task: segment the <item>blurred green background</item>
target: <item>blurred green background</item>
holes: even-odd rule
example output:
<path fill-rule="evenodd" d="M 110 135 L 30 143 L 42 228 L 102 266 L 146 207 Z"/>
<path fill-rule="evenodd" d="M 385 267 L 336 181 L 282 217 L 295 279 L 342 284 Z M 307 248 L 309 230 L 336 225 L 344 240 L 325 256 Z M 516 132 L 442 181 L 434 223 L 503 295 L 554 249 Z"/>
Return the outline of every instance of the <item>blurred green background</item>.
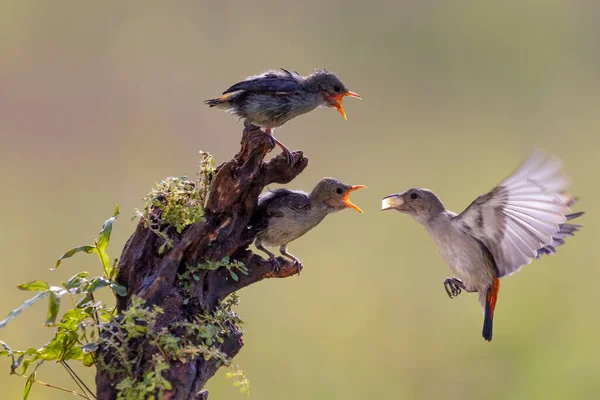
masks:
<path fill-rule="evenodd" d="M 365 213 L 345 211 L 327 218 L 321 226 L 289 247 L 306 265 L 301 277 L 263 282 L 243 290 L 240 312 L 247 321 L 244 348 L 235 360 L 249 375 L 253 399 L 274 399 L 596 399 L 600 390 L 600 363 L 598 291 L 600 272 L 595 244 L 598 237 L 600 93 L 600 3 L 588 0 L 414 1 L 305 0 L 301 2 L 261 1 L 100 2 L 3 0 L 0 4 L 0 160 L 3 190 L 2 201 L 0 320 L 30 295 L 15 289 L 16 284 L 40 278 L 57 284 L 81 269 L 100 272 L 94 257 L 76 256 L 56 272 L 48 271 L 60 254 L 73 246 L 90 243 L 117 202 L 123 214 L 116 224 L 109 254 L 116 257 L 136 225 L 128 217 L 154 182 L 168 176 L 194 175 L 200 149 L 210 151 L 220 163 L 237 152 L 242 123 L 201 103 L 243 77 L 281 66 L 305 74 L 323 66 L 338 74 L 350 89 L 361 94 L 365 100 L 346 99 L 347 123 L 332 109 L 319 109 L 279 128 L 278 137 L 291 149 L 302 149 L 311 160 L 308 169 L 288 186 L 308 190 L 325 175 L 370 187 L 352 196 Z M 459 211 L 510 173 L 537 144 L 560 156 L 573 180 L 572 191 L 581 198 L 575 210 L 585 210 L 584 229 L 554 256 L 538 260 L 518 274 L 503 281 L 496 313 L 494 339 L 490 344 L 481 339 L 482 315 L 476 296 L 465 294 L 450 302 L 441 283 L 450 274 L 425 231 L 407 216 L 379 212 L 381 197 L 416 185 L 436 190 L 448 208 Z M 49 339 L 50 329 L 42 327 L 46 307 L 39 304 L 0 332 L 0 338 L 16 348 L 39 347 Z M 24 380 L 9 376 L 9 359 L 0 359 L 2 398 L 20 399 Z M 213 399 L 242 399 L 221 370 L 208 386 Z M 64 369 L 46 364 L 37 379 L 73 387 Z M 63 393 L 35 386 L 30 399 L 71 398 Z"/>

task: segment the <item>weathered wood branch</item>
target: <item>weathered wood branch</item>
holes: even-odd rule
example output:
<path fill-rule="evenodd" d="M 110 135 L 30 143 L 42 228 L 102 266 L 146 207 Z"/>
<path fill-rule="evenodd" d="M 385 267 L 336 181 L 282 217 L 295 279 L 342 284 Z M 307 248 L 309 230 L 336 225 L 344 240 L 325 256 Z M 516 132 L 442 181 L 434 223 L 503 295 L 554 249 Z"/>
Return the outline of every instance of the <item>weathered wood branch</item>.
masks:
<path fill-rule="evenodd" d="M 264 162 L 265 155 L 275 147 L 270 138 L 256 127 L 249 126 L 244 129 L 240 151 L 230 160 L 219 166 L 212 182 L 205 209 L 206 221 L 193 224 L 186 229 L 175 239 L 173 248 L 164 254 L 157 252 L 163 240 L 140 222 L 125 246 L 119 262 L 117 281 L 128 288 L 128 297 L 117 298 L 117 308 L 120 313 L 127 308 L 133 295 L 144 299 L 147 305 L 158 305 L 166 311 L 160 315 L 155 330 L 180 321 L 193 320 L 194 315 L 212 313 L 223 299 L 235 291 L 266 278 L 283 278 L 299 273 L 299 267 L 280 257 L 281 269 L 276 274 L 271 263 L 248 250 L 255 236 L 248 226 L 257 205 L 257 198 L 266 185 L 273 183 L 285 184 L 292 180 L 306 168 L 308 161 L 301 151 L 294 152 L 294 162 L 289 166 L 284 155 L 280 154 L 268 162 Z M 202 390 L 207 380 L 221 367 L 215 358 L 207 361 L 200 357 L 186 362 L 169 360 L 170 368 L 164 374 L 174 388 L 164 397 L 170 399 L 207 399 L 208 393 Z M 204 270 L 197 274 L 199 279 L 195 286 L 194 307 L 186 306 L 181 291 L 177 285 L 178 273 L 185 271 L 186 266 L 211 261 L 218 261 L 225 257 L 243 262 L 248 270 L 248 275 L 239 274 L 239 280 L 234 280 L 227 269 Z M 115 381 L 99 367 L 97 373 L 97 399 L 116 399 Z M 243 345 L 241 333 L 237 331 L 232 333 L 217 347 L 231 359 L 237 354 Z M 157 351 L 149 346 L 140 346 L 150 353 Z M 139 372 L 141 377 L 145 364 L 141 363 Z"/>

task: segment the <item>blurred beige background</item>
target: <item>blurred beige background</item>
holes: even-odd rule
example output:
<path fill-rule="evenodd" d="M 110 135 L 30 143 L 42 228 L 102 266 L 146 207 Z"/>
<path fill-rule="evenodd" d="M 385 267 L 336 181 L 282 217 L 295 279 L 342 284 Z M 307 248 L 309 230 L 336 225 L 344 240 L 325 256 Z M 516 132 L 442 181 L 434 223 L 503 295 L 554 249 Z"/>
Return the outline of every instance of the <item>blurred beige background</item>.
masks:
<path fill-rule="evenodd" d="M 308 169 L 289 186 L 308 190 L 324 175 L 370 187 L 352 196 L 366 213 L 345 211 L 330 217 L 314 231 L 289 247 L 306 265 L 301 276 L 279 281 L 266 281 L 242 291 L 241 315 L 247 320 L 244 349 L 235 360 L 248 375 L 255 399 L 597 399 L 600 386 L 598 221 L 600 126 L 600 3 L 588 0 L 432 1 L 361 1 L 355 0 L 122 2 L 4 0 L 0 4 L 0 163 L 2 187 L 0 319 L 29 296 L 15 289 L 16 284 L 40 278 L 57 284 L 81 269 L 100 273 L 95 258 L 79 256 L 65 263 L 59 271 L 48 271 L 62 251 L 91 242 L 117 202 L 122 210 L 109 251 L 116 257 L 136 224 L 128 219 L 154 182 L 168 176 L 194 175 L 200 149 L 211 151 L 219 163 L 237 152 L 242 123 L 201 103 L 243 77 L 280 66 L 306 73 L 325 66 L 339 75 L 350 89 L 363 95 L 364 101 L 346 100 L 347 123 L 332 109 L 319 109 L 278 129 L 278 136 L 289 148 L 302 149 L 311 160 Z M 481 339 L 482 315 L 475 295 L 465 294 L 450 302 L 441 284 L 449 273 L 424 230 L 408 217 L 379 211 L 381 197 L 417 185 L 435 190 L 452 210 L 459 211 L 510 173 L 537 144 L 561 156 L 573 181 L 572 191 L 582 199 L 575 209 L 588 211 L 584 229 L 554 256 L 540 259 L 503 282 L 496 313 L 494 339 L 490 344 Z M 39 304 L 0 332 L 0 338 L 16 348 L 39 347 L 49 339 L 50 330 L 42 327 L 46 307 Z M 19 399 L 25 380 L 9 376 L 9 359 L 0 359 L 2 398 Z M 213 399 L 242 399 L 221 370 L 208 386 Z M 37 378 L 73 387 L 60 366 L 45 365 Z M 31 399 L 71 398 L 62 393 L 35 386 Z"/>

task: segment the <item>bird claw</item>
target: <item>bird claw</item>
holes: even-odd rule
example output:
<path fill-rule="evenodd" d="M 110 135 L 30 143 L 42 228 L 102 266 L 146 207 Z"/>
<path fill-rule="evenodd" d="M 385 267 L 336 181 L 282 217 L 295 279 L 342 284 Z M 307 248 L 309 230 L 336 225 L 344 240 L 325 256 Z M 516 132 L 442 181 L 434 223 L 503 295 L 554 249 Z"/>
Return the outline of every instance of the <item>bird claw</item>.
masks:
<path fill-rule="evenodd" d="M 464 284 L 463 283 L 460 279 L 456 278 L 447 278 L 444 282 L 444 286 L 446 291 L 448 295 L 451 299 L 456 297 L 461 293 L 464 288 Z"/>
<path fill-rule="evenodd" d="M 285 154 L 288 165 L 293 165 L 294 159 L 294 157 L 292 153 L 288 151 L 283 151 L 284 155 Z"/>
<path fill-rule="evenodd" d="M 273 266 L 273 268 L 276 274 L 277 274 L 280 272 L 281 266 L 279 260 L 274 256 L 270 258 Z"/>
<path fill-rule="evenodd" d="M 298 259 L 294 259 L 293 262 L 293 266 L 298 268 L 297 276 L 298 275 L 299 277 L 301 270 L 302 272 L 303 266 L 303 265 Z"/>

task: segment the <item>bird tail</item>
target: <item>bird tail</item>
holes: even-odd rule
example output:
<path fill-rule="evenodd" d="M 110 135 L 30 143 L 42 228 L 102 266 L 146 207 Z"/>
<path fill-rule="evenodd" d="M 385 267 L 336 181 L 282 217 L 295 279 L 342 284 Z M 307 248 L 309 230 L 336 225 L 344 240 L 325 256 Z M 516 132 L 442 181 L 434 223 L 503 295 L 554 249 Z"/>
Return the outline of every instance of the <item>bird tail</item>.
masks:
<path fill-rule="evenodd" d="M 494 312 L 495 308 L 500 285 L 499 279 L 495 279 L 492 284 L 488 289 L 485 295 L 485 300 L 484 321 L 482 334 L 483 338 L 487 341 L 492 341 L 493 326 L 493 322 Z"/>
<path fill-rule="evenodd" d="M 229 100 L 233 93 L 228 93 L 216 99 L 210 99 L 203 102 L 210 107 L 228 106 Z"/>

